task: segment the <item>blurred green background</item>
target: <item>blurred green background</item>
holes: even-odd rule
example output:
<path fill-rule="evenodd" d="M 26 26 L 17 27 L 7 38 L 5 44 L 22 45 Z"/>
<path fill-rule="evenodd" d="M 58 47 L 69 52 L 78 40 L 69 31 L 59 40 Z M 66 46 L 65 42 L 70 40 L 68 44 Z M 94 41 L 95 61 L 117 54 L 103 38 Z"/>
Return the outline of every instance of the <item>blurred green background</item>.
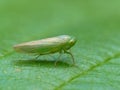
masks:
<path fill-rule="evenodd" d="M 119 83 L 120 85 L 120 24 L 120 0 L 18 0 L 0 0 L 0 90 L 97 90 L 119 90 L 120 88 Z M 72 49 L 75 59 L 77 67 L 71 66 L 72 62 L 70 57 L 66 55 L 63 55 L 56 68 L 54 65 L 55 58 L 58 56 L 57 54 L 53 55 L 54 59 L 48 56 L 44 56 L 39 58 L 39 60 L 34 60 L 35 57 L 31 55 L 20 54 L 15 52 L 12 47 L 16 44 L 23 42 L 34 40 L 38 40 L 43 38 L 66 34 L 74 36 L 79 40 Z"/>

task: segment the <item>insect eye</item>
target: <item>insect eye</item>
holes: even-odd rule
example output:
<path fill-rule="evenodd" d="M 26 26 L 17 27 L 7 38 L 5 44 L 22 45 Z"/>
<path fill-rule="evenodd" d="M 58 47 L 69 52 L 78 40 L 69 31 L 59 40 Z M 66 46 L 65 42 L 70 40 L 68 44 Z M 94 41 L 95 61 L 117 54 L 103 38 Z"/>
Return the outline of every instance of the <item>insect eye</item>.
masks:
<path fill-rule="evenodd" d="M 69 42 L 72 44 L 75 42 L 72 40 Z"/>

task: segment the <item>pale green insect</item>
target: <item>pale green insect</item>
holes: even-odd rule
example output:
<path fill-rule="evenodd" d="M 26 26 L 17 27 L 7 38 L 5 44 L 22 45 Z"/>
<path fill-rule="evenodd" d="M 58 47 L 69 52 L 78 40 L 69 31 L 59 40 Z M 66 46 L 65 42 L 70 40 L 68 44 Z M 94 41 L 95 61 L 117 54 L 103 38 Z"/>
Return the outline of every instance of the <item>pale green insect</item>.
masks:
<path fill-rule="evenodd" d="M 65 53 L 71 55 L 73 62 L 74 63 L 75 63 L 74 58 L 72 54 L 69 50 L 76 42 L 77 41 L 76 38 L 68 35 L 62 35 L 54 37 L 38 40 L 29 42 L 28 42 L 20 44 L 14 46 L 15 51 L 23 53 L 31 53 L 39 55 L 38 58 L 40 55 L 44 55 L 51 54 L 59 52 L 60 54 L 60 56 L 57 58 L 59 59 L 61 55 L 62 54 L 60 53 Z M 57 62 L 56 60 L 55 65 Z"/>

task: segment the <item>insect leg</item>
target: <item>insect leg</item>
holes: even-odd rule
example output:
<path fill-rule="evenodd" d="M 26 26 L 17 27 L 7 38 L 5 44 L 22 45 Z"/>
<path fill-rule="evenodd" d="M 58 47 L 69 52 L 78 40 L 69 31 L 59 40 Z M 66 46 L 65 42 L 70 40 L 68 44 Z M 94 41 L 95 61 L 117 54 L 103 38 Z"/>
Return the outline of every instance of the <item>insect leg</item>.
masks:
<path fill-rule="evenodd" d="M 35 59 L 37 60 L 41 55 L 38 55 Z"/>
<path fill-rule="evenodd" d="M 57 61 L 56 59 L 55 66 L 56 66 L 58 61 L 60 58 L 62 54 L 60 51 L 60 56 L 59 54 Z"/>
<path fill-rule="evenodd" d="M 73 56 L 71 52 L 66 50 L 64 50 L 64 53 L 69 54 L 72 58 L 73 63 L 75 66 L 75 61 Z"/>
<path fill-rule="evenodd" d="M 56 58 L 50 54 L 49 55 L 50 57 L 54 59 Z"/>

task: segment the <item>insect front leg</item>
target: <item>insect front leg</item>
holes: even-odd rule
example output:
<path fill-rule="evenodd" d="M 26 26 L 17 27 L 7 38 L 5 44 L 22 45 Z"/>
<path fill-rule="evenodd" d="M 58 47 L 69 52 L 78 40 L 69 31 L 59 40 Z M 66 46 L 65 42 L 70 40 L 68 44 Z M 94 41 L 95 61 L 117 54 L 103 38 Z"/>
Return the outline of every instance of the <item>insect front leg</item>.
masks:
<path fill-rule="evenodd" d="M 66 50 L 64 50 L 64 53 L 69 54 L 72 58 L 73 63 L 75 66 L 75 61 L 73 56 L 71 52 Z"/>
<path fill-rule="evenodd" d="M 55 63 L 55 67 L 56 66 L 58 61 L 59 61 L 61 56 L 62 56 L 62 51 L 60 51 L 59 54 L 58 58 Z"/>

